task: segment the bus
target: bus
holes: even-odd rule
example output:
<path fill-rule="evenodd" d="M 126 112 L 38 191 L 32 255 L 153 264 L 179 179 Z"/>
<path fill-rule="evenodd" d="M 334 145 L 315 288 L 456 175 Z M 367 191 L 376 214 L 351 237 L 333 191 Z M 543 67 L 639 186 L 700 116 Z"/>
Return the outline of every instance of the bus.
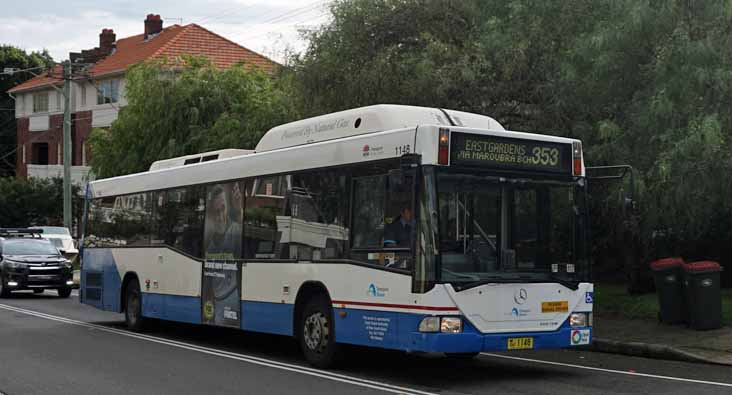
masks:
<path fill-rule="evenodd" d="M 587 189 L 581 142 L 575 139 L 511 131 L 487 116 L 445 109 L 394 105 L 375 105 L 305 119 L 272 128 L 264 134 L 254 151 L 226 150 L 154 162 L 149 171 L 89 182 L 86 195 L 80 301 L 100 309 L 123 313 L 129 330 L 142 331 L 152 318 L 296 337 L 307 362 L 324 369 L 338 362 L 348 344 L 416 352 L 444 353 L 453 358 L 470 358 L 484 351 L 523 350 L 573 347 L 591 343 L 593 288 L 588 250 Z"/>

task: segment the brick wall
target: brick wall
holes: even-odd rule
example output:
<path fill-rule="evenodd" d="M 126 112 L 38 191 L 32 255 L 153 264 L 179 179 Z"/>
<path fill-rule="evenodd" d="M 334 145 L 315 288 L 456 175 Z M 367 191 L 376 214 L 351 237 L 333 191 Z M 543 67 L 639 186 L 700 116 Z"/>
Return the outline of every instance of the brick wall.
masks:
<path fill-rule="evenodd" d="M 18 150 L 16 153 L 16 173 L 17 177 L 23 178 L 27 177 L 27 168 L 23 162 L 23 145 L 25 144 L 28 137 L 29 120 L 26 116 L 26 118 L 17 118 L 17 138 Z M 30 148 L 26 148 L 26 159 L 27 161 L 29 153 L 27 150 Z"/>
<path fill-rule="evenodd" d="M 73 151 L 72 153 L 73 157 L 72 166 L 82 166 L 82 150 L 83 142 L 87 141 L 86 154 L 87 165 L 90 160 L 90 148 L 88 143 L 88 139 L 91 133 L 92 127 L 92 111 L 83 111 L 72 114 L 72 142 Z"/>

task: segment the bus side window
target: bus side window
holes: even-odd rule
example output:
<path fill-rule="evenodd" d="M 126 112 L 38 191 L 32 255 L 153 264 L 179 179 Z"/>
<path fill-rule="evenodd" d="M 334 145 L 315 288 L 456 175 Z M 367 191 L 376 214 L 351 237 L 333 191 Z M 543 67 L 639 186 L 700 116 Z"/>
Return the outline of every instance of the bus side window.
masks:
<path fill-rule="evenodd" d="M 85 245 L 91 247 L 142 246 L 149 246 L 151 235 L 152 197 L 150 192 L 120 196 L 108 197 L 96 199 L 90 204 L 90 210 L 88 222 L 88 234 L 85 241 Z"/>
<path fill-rule="evenodd" d="M 245 200 L 244 221 L 244 259 L 289 259 L 289 248 L 291 217 L 285 213 L 285 198 L 287 193 L 289 176 L 267 176 L 248 181 L 245 188 L 247 195 Z"/>
<path fill-rule="evenodd" d="M 161 244 L 176 248 L 194 257 L 202 257 L 203 233 L 205 198 L 205 188 L 200 186 L 188 186 L 188 187 L 169 190 L 154 193 L 154 213 L 153 218 L 155 222 L 153 228 L 157 228 L 157 236 L 151 240 L 151 244 Z"/>
<path fill-rule="evenodd" d="M 296 174 L 292 176 L 292 187 L 287 196 L 287 213 L 291 221 L 290 228 L 291 239 L 289 244 L 290 258 L 301 260 L 340 259 L 345 258 L 345 246 L 348 240 L 348 229 L 345 223 L 347 207 L 347 199 L 342 198 L 348 195 L 347 191 L 346 176 L 337 170 L 326 170 Z"/>
<path fill-rule="evenodd" d="M 385 208 L 386 176 L 382 175 L 355 178 L 353 182 L 353 248 L 378 248 L 383 247 Z"/>

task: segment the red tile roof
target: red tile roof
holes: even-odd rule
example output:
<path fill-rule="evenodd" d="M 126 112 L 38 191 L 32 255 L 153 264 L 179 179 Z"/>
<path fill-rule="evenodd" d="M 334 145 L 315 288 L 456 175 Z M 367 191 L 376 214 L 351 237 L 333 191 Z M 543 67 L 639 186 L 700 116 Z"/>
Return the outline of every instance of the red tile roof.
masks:
<path fill-rule="evenodd" d="M 215 66 L 223 68 L 241 63 L 258 67 L 265 72 L 270 73 L 277 67 L 277 63 L 264 56 L 250 50 L 208 30 L 196 24 L 190 24 L 182 26 L 176 24 L 163 29 L 159 34 L 145 41 L 144 34 L 137 35 L 117 40 L 115 52 L 101 60 L 89 68 L 90 74 L 95 77 L 124 72 L 129 66 L 146 60 L 159 59 L 170 59 L 174 61 L 183 55 L 194 55 L 207 57 Z M 61 82 L 60 78 L 43 75 L 29 80 L 7 91 L 13 92 L 35 88 L 47 85 L 54 82 Z M 60 64 L 54 68 L 60 71 L 51 74 L 61 77 Z"/>
<path fill-rule="evenodd" d="M 8 90 L 9 94 L 17 91 L 30 89 L 62 82 L 63 66 L 59 64 L 56 64 L 53 69 L 45 72 L 12 88 Z"/>

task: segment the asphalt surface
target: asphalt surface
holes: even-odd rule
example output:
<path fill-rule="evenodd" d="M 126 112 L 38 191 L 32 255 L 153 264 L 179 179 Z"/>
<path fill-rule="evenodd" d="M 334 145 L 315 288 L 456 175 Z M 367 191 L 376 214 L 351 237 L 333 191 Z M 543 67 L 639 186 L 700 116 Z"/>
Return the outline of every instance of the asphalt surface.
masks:
<path fill-rule="evenodd" d="M 338 370 L 324 371 L 308 367 L 299 355 L 295 341 L 289 338 L 215 328 L 161 322 L 151 331 L 141 335 L 125 331 L 122 315 L 103 312 L 78 303 L 76 293 L 69 299 L 57 299 L 53 290 L 41 295 L 17 294 L 11 299 L 0 299 L 0 394 L 174 394 L 203 393 L 272 394 L 311 393 L 324 394 L 369 393 L 443 394 L 493 393 L 548 394 L 653 394 L 732 394 L 732 367 L 657 360 L 572 350 L 561 350 L 495 354 L 484 354 L 472 361 L 456 361 L 437 355 L 418 355 L 369 349 L 354 349 L 349 352 L 346 364 Z"/>

